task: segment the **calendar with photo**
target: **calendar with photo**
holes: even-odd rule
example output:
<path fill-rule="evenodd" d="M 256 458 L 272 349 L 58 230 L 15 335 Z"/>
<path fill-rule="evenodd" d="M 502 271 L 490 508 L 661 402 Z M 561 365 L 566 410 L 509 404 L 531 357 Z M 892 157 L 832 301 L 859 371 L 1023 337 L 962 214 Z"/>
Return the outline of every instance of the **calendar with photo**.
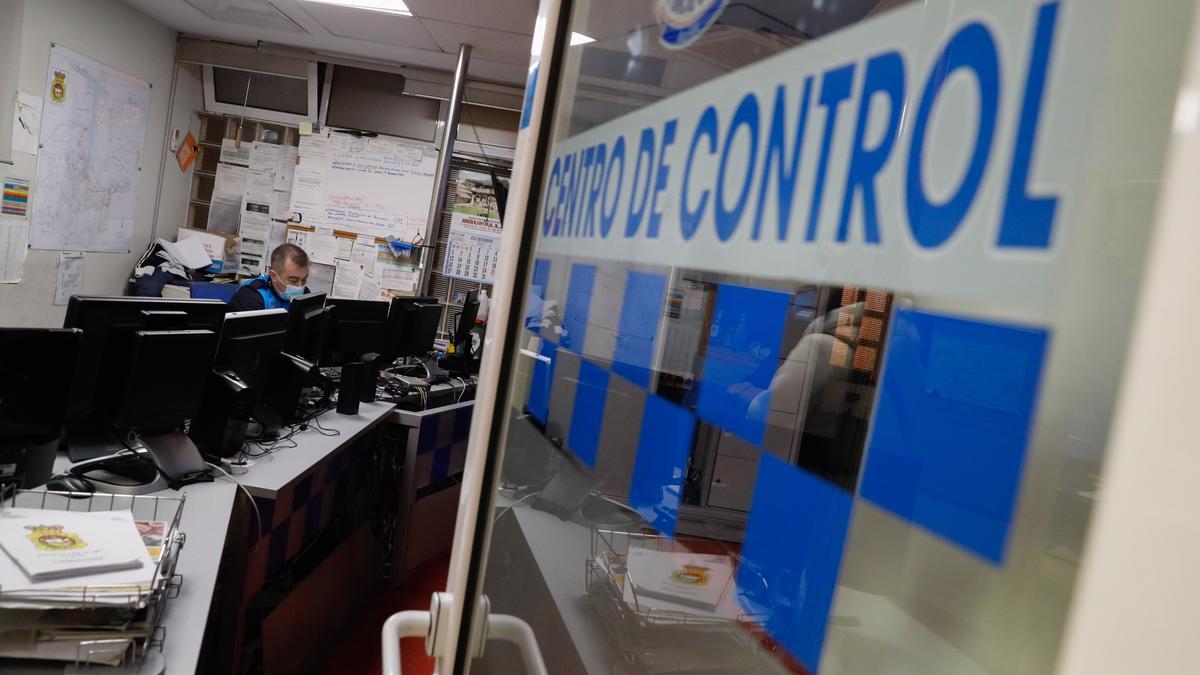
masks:
<path fill-rule="evenodd" d="M 493 283 L 499 254 L 501 227 L 491 177 L 483 173 L 461 171 L 456 188 L 455 201 L 442 272 L 444 276 L 484 283 Z"/>

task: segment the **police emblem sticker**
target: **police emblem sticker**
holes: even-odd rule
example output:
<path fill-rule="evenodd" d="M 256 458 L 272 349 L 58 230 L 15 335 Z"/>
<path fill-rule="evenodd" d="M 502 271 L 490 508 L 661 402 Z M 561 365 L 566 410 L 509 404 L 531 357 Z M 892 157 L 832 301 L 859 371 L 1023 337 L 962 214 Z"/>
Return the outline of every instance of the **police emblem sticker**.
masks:
<path fill-rule="evenodd" d="M 727 4 L 728 0 L 656 0 L 655 13 L 662 27 L 660 43 L 668 49 L 676 50 L 685 48 L 700 38 L 716 21 Z"/>
<path fill-rule="evenodd" d="M 65 532 L 63 526 L 53 525 L 41 525 L 33 527 L 26 527 L 31 531 L 28 536 L 38 551 L 54 551 L 75 550 L 85 548 L 86 544 L 80 536 L 73 533 Z"/>
<path fill-rule="evenodd" d="M 65 103 L 66 93 L 66 72 L 56 70 L 54 73 L 54 80 L 50 88 L 50 97 L 52 102 L 60 105 Z"/>

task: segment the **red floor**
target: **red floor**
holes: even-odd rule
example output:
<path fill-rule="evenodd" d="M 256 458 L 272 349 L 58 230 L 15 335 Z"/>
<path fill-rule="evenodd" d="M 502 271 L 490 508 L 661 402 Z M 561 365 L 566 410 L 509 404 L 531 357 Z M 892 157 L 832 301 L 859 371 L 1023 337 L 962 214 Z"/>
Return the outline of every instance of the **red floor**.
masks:
<path fill-rule="evenodd" d="M 313 669 L 313 673 L 336 673 L 340 675 L 377 675 L 381 673 L 380 632 L 384 621 L 393 613 L 404 610 L 428 610 L 431 594 L 445 589 L 449 558 L 448 554 L 413 571 L 404 585 L 399 588 L 386 587 L 374 601 L 364 607 L 357 621 L 349 625 L 338 638 L 333 649 L 323 663 Z M 404 675 L 432 675 L 435 661 L 425 654 L 423 638 L 402 640 L 402 666 Z"/>

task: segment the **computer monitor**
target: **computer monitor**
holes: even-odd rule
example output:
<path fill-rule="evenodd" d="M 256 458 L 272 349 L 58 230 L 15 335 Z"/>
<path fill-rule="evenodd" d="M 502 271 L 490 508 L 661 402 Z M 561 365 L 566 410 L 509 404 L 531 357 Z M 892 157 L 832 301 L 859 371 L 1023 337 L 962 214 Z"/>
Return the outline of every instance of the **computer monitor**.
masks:
<path fill-rule="evenodd" d="M 76 369 L 82 332 L 74 329 L 38 329 L 0 328 L 0 479 L 15 479 L 21 488 L 31 488 L 42 484 L 52 476 L 52 466 L 66 420 L 66 411 L 62 403 Z"/>
<path fill-rule="evenodd" d="M 207 330 L 216 335 L 224 319 L 227 305 L 217 300 L 184 300 L 136 297 L 73 296 L 68 304 L 64 327 L 82 329 L 79 359 L 67 404 L 68 440 L 71 457 L 75 461 L 112 453 L 117 446 L 110 431 L 117 401 L 113 388 L 123 382 L 129 369 L 130 350 L 135 332 L 149 328 L 160 329 L 168 325 L 193 330 Z M 169 382 L 169 364 L 159 364 L 161 378 Z"/>
<path fill-rule="evenodd" d="M 437 335 L 442 309 L 436 298 L 430 297 L 396 297 L 391 302 L 385 332 L 383 355 L 389 359 L 412 356 L 423 356 L 433 349 L 433 344 Z"/>
<path fill-rule="evenodd" d="M 203 398 L 205 383 L 212 366 L 217 346 L 217 334 L 208 330 L 186 330 L 182 331 L 136 331 L 131 339 L 129 368 L 117 393 L 113 425 L 117 430 L 132 431 L 143 436 L 155 436 L 181 431 L 186 421 L 197 415 Z"/>
<path fill-rule="evenodd" d="M 320 366 L 339 366 L 349 362 L 361 360 L 364 355 L 372 353 L 378 354 L 382 352 L 384 344 L 384 329 L 387 322 L 389 306 L 387 302 L 367 300 L 329 299 L 326 304 L 327 315 L 325 319 L 326 327 Z"/>
<path fill-rule="evenodd" d="M 268 400 L 268 391 L 287 387 L 291 380 L 280 373 L 282 354 L 289 328 L 289 313 L 284 308 L 230 313 L 226 315 L 221 331 L 212 371 L 208 378 L 204 399 L 199 416 L 193 421 L 189 435 L 202 452 L 216 457 L 229 457 L 241 452 L 251 418 L 259 421 L 265 434 L 282 427 L 285 410 L 274 412 L 263 404 Z M 292 398 L 294 408 L 299 395 L 298 390 Z M 272 402 L 280 401 L 280 397 L 272 397 Z"/>
<path fill-rule="evenodd" d="M 112 427 L 122 440 L 126 452 L 143 454 L 156 465 L 172 488 L 194 482 L 211 480 L 207 465 L 193 442 L 184 432 L 190 420 L 199 413 L 217 345 L 217 334 L 210 330 L 178 330 L 156 331 L 138 330 L 129 337 L 128 369 L 119 382 L 114 382 L 115 395 Z M 108 457 L 119 463 L 129 462 L 120 453 Z M 92 462 L 102 468 L 107 465 L 106 459 L 96 459 Z M 73 471 L 90 463 L 73 466 Z M 154 485 L 146 485 L 143 489 L 152 489 Z"/>
<path fill-rule="evenodd" d="M 470 291 L 464 301 L 463 308 L 457 317 L 457 321 L 451 343 L 457 347 L 469 341 L 471 332 L 475 325 L 480 305 L 478 291 Z"/>
<path fill-rule="evenodd" d="M 290 320 L 289 310 L 272 309 L 231 313 L 226 315 L 221 331 L 213 368 L 218 371 L 232 371 L 249 387 L 261 390 L 266 383 L 271 363 L 285 347 L 288 336 Z"/>
<path fill-rule="evenodd" d="M 316 363 L 322 352 L 323 322 L 325 313 L 326 297 L 325 293 L 314 293 L 295 298 L 288 307 L 288 328 L 284 351 L 312 363 Z"/>

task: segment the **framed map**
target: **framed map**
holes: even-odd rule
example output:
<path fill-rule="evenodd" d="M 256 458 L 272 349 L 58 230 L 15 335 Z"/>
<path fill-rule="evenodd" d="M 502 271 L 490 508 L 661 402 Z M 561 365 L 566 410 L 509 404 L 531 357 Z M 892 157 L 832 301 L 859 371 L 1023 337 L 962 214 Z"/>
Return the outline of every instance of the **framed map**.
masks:
<path fill-rule="evenodd" d="M 46 82 L 30 227 L 30 245 L 35 249 L 125 253 L 130 251 L 136 213 L 140 158 L 144 145 L 151 89 L 150 85 L 60 46 L 52 44 Z"/>

